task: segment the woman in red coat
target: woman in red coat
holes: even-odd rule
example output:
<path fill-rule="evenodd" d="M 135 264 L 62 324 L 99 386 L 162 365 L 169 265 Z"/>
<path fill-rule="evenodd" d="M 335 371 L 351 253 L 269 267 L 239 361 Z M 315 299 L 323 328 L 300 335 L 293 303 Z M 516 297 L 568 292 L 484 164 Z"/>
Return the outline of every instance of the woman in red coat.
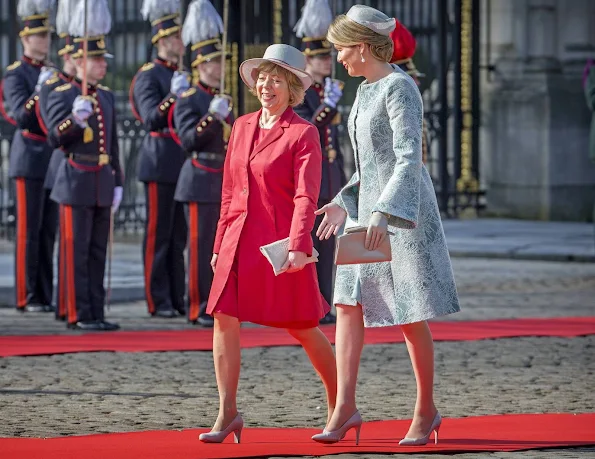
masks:
<path fill-rule="evenodd" d="M 246 321 L 269 326 L 284 328 L 301 343 L 322 380 L 327 394 L 329 420 L 334 408 L 336 395 L 336 371 L 334 355 L 330 343 L 318 327 L 318 322 L 330 310 L 319 290 L 315 265 L 305 263 L 314 250 L 311 236 L 320 186 L 322 156 L 317 128 L 294 113 L 292 107 L 301 103 L 312 79 L 305 71 L 305 58 L 299 50 L 287 45 L 271 45 L 261 59 L 248 59 L 239 67 L 242 79 L 261 103 L 262 110 L 241 117 L 234 123 L 224 169 L 221 211 L 212 260 L 214 278 L 206 311 L 214 316 L 213 354 L 220 399 L 219 415 L 211 432 L 199 436 L 203 442 L 221 442 L 233 431 L 238 443 L 243 422 L 235 404 L 240 368 L 240 322 Z M 271 266 L 258 248 L 290 236 L 286 273 L 275 276 Z"/>

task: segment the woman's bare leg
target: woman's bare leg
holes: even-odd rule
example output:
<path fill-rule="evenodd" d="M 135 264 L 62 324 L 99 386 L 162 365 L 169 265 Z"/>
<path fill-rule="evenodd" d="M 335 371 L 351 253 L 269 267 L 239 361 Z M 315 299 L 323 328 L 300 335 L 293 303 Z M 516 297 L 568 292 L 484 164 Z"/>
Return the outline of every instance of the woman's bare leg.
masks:
<path fill-rule="evenodd" d="M 433 339 L 428 325 L 426 321 L 403 325 L 402 324 L 401 329 L 404 335 L 414 372 L 417 385 L 417 394 L 412 423 L 406 436 L 408 438 L 420 438 L 427 434 L 429 430 L 437 410 L 434 404 L 433 395 L 434 369 L 434 354 Z"/>
<path fill-rule="evenodd" d="M 308 329 L 288 329 L 288 332 L 299 341 L 311 361 L 314 368 L 320 377 L 324 385 L 326 391 L 328 412 L 327 417 L 327 425 L 335 409 L 337 388 L 337 378 L 335 357 L 330 342 L 321 330 L 317 327 Z"/>
<path fill-rule="evenodd" d="M 363 315 L 361 306 L 336 305 L 337 316 L 335 348 L 337 365 L 337 403 L 331 420 L 327 425 L 327 431 L 334 431 L 341 427 L 356 411 L 356 390 L 359 365 L 364 342 L 364 334 Z"/>
<path fill-rule="evenodd" d="M 240 346 L 240 324 L 237 318 L 220 313 L 214 313 L 214 320 L 213 347 L 213 356 L 217 383 L 220 401 L 219 413 L 212 430 L 213 432 L 224 430 L 233 420 L 237 414 L 237 390 L 239 381 L 241 357 Z"/>

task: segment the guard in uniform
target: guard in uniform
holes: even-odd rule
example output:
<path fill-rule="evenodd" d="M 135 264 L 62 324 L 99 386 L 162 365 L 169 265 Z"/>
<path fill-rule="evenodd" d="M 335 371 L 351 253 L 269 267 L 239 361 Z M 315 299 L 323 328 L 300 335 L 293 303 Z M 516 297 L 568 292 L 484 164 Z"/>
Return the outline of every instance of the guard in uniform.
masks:
<path fill-rule="evenodd" d="M 62 70 L 55 73 L 53 77 L 45 81 L 39 92 L 39 100 L 35 106 L 37 118 L 42 131 L 47 135 L 47 101 L 49 93 L 59 86 L 71 81 L 76 72 L 75 62 L 71 59 L 71 54 L 75 49 L 72 38 L 68 33 L 68 28 L 74 5 L 74 0 L 59 0 L 56 19 L 56 31 L 60 40 L 60 48 L 57 54 L 61 57 L 63 64 Z M 43 186 L 47 193 L 51 193 L 59 166 L 64 160 L 64 151 L 60 149 L 55 149 L 51 157 Z M 65 277 L 58 274 L 58 283 L 56 320 L 66 320 L 66 306 L 63 281 Z M 58 268 L 59 272 L 64 270 L 65 257 L 62 251 L 64 245 L 59 245 Z M 56 208 L 56 218 L 58 215 L 56 202 L 49 200 Z"/>
<path fill-rule="evenodd" d="M 307 0 L 300 19 L 294 29 L 298 37 L 302 39 L 301 49 L 306 58 L 307 64 L 306 71 L 314 78 L 314 83 L 306 92 L 303 104 L 295 108 L 296 113 L 316 126 L 319 131 L 323 155 L 322 172 L 322 180 L 318 204 L 319 208 L 330 202 L 343 187 L 346 182 L 343 157 L 339 146 L 338 129 L 340 118 L 337 107 L 342 95 L 342 83 L 331 79 L 332 67 L 331 45 L 326 39 L 328 28 L 333 19 L 332 13 L 327 1 Z M 327 302 L 332 305 L 335 237 L 322 241 L 314 234 L 324 216 L 318 216 L 312 233 L 314 244 L 320 255 L 317 265 L 318 280 L 321 292 Z M 330 312 L 319 322 L 322 324 L 335 323 L 335 318 Z"/>
<path fill-rule="evenodd" d="M 24 53 L 21 59 L 8 66 L 0 90 L 0 100 L 1 110 L 6 119 L 17 127 L 11 144 L 9 164 L 9 177 L 15 179 L 16 191 L 16 235 L 15 280 L 16 306 L 19 311 L 42 312 L 52 312 L 53 272 L 53 250 L 57 224 L 57 207 L 49 198 L 49 192 L 44 189 L 43 184 L 52 149 L 47 143 L 45 134 L 39 126 L 36 112 L 41 84 L 53 76 L 53 70 L 43 64 L 49 51 L 50 39 L 49 13 L 51 1 L 19 0 L 17 11 L 22 20 L 22 29 L 19 34 L 22 42 Z M 8 104 L 13 115 L 11 117 L 3 107 L 4 99 Z"/>
<path fill-rule="evenodd" d="M 68 326 L 75 329 L 102 331 L 119 329 L 118 325 L 105 321 L 104 314 L 105 291 L 103 287 L 110 220 L 121 202 L 123 178 L 119 160 L 119 151 L 117 138 L 115 97 L 109 89 L 99 84 L 107 69 L 106 57 L 112 57 L 107 52 L 104 35 L 109 32 L 111 20 L 106 0 L 96 0 L 90 5 L 88 17 L 88 58 L 85 68 L 83 57 L 84 11 L 86 2 L 78 2 L 70 26 L 76 49 L 72 55 L 76 66 L 76 76 L 71 82 L 57 87 L 49 94 L 47 103 L 48 137 L 53 147 L 63 149 L 66 159 L 60 163 L 50 197 L 60 204 L 61 221 L 60 236 L 65 258 L 63 275 Z M 87 95 L 83 96 L 82 80 L 87 76 Z"/>
<path fill-rule="evenodd" d="M 153 61 L 143 65 L 134 78 L 130 87 L 130 103 L 132 111 L 148 132 L 141 145 L 138 166 L 138 179 L 144 183 L 146 195 L 146 219 L 143 252 L 146 299 L 149 313 L 156 317 L 168 318 L 175 317 L 176 313 L 185 314 L 184 294 L 185 290 L 184 252 L 187 239 L 187 228 L 183 204 L 174 201 L 176 186 L 185 155 L 182 149 L 173 139 L 168 127 L 168 115 L 179 95 L 190 87 L 188 76 L 178 71 L 178 61 L 185 51 L 180 35 L 179 0 L 145 0 L 141 11 L 145 19 L 150 19 L 152 26 L 152 44 L 157 48 L 157 56 Z"/>
<path fill-rule="evenodd" d="M 394 49 L 391 63 L 399 66 L 404 71 L 411 76 L 417 85 L 421 86 L 420 78 L 426 75 L 418 71 L 412 59 L 416 49 L 416 40 L 408 29 L 396 19 L 396 26 L 394 30 L 390 35 L 394 45 Z M 423 121 L 422 144 L 422 159 L 423 163 L 427 162 L 428 156 L 429 134 L 427 128 L 427 124 L 425 115 Z"/>
<path fill-rule="evenodd" d="M 189 7 L 183 28 L 183 43 L 192 45 L 192 67 L 198 70 L 199 78 L 197 85 L 184 92 L 175 105 L 169 129 L 176 129 L 177 139 L 189 156 L 182 168 L 175 195 L 176 201 L 187 203 L 189 219 L 188 284 L 188 318 L 190 322 L 213 327 L 213 318 L 205 313 L 213 277 L 210 263 L 220 211 L 224 160 L 233 119 L 229 98 L 219 94 L 222 73 L 221 60 L 223 51 L 219 35 L 222 31 L 221 18 L 211 3 L 204 0 L 194 0 Z M 208 22 L 212 27 L 198 28 L 199 18 L 202 23 Z"/>

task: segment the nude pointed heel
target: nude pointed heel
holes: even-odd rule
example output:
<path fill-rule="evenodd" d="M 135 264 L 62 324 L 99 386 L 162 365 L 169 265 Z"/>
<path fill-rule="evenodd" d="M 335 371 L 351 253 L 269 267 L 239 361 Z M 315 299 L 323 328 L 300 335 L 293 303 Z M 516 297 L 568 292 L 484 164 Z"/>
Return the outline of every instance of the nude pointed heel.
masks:
<path fill-rule="evenodd" d="M 243 420 L 239 412 L 229 425 L 222 431 L 203 433 L 199 435 L 199 441 L 206 443 L 221 443 L 228 437 L 230 433 L 234 432 L 234 442 L 239 444 L 241 439 L 241 434 L 243 427 Z"/>
<path fill-rule="evenodd" d="M 399 443 L 399 445 L 406 446 L 417 446 L 426 445 L 429 441 L 430 436 L 434 431 L 434 440 L 435 444 L 438 444 L 438 434 L 442 421 L 441 415 L 437 412 L 435 416 L 429 431 L 425 436 L 418 438 L 414 439 L 405 437 Z"/>
<path fill-rule="evenodd" d="M 356 445 L 359 445 L 359 440 L 361 428 L 363 422 L 358 410 L 340 427 L 340 428 L 334 431 L 327 431 L 325 428 L 322 433 L 311 436 L 312 440 L 322 443 L 336 443 L 343 439 L 348 431 L 353 428 L 356 433 Z"/>

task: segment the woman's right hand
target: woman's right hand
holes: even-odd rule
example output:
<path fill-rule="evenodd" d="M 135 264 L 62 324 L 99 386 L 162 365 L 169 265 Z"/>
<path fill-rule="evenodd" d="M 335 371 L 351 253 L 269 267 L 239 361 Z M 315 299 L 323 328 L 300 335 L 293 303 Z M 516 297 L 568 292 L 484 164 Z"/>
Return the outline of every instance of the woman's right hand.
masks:
<path fill-rule="evenodd" d="M 315 215 L 325 214 L 323 219 L 317 230 L 316 235 L 320 240 L 327 239 L 334 235 L 336 236 L 340 228 L 345 222 L 347 215 L 346 211 L 337 204 L 332 202 L 315 211 Z"/>
<path fill-rule="evenodd" d="M 211 267 L 213 271 L 214 273 L 216 268 L 218 258 L 218 254 L 213 254 L 212 258 L 210 262 Z"/>

